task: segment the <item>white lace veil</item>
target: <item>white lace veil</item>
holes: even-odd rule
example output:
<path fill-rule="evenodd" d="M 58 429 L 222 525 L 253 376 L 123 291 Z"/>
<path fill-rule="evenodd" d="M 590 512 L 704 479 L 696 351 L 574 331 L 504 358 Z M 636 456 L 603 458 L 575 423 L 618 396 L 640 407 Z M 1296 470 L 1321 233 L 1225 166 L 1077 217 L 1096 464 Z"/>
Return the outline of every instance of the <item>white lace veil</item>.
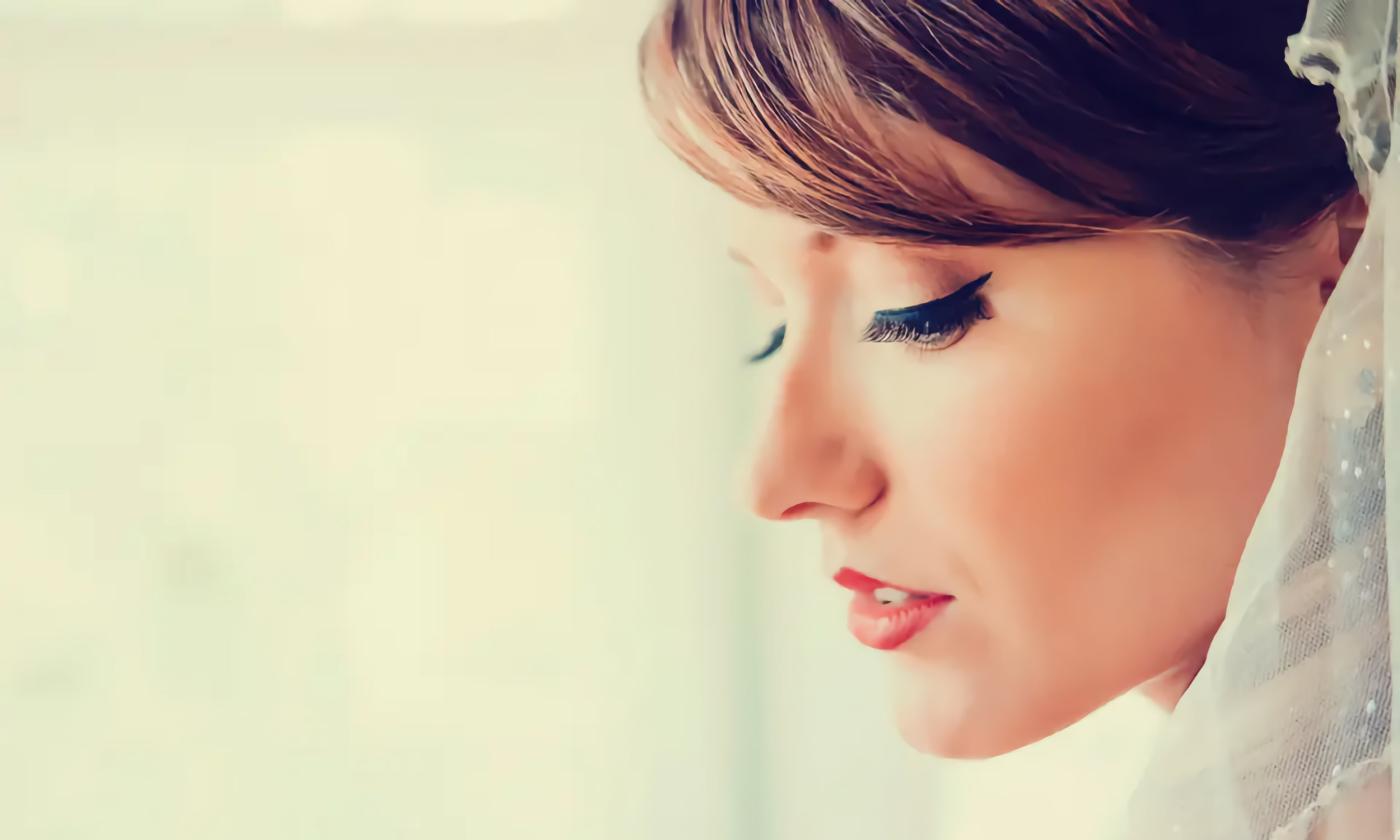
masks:
<path fill-rule="evenodd" d="M 1202 670 L 1174 712 L 1126 811 L 1120 839 L 1265 840 L 1389 840 L 1396 835 L 1390 768 L 1394 650 L 1390 619 L 1400 605 L 1389 558 L 1400 557 L 1388 534 L 1399 534 L 1400 505 L 1388 506 L 1400 469 L 1386 453 L 1400 453 L 1400 407 L 1394 406 L 1400 388 L 1400 202 L 1400 165 L 1387 165 L 1394 114 L 1396 0 L 1312 0 L 1301 31 L 1287 41 L 1286 60 L 1297 75 L 1335 88 L 1343 134 L 1359 184 L 1370 205 L 1367 225 L 1307 348 L 1280 469 L 1244 551 L 1224 621 Z"/>

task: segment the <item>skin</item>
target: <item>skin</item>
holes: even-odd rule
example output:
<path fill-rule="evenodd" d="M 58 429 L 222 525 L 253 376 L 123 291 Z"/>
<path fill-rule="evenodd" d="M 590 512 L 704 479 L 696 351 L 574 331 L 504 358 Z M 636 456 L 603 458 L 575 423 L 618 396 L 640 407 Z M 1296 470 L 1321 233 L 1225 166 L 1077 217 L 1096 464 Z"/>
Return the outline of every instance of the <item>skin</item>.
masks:
<path fill-rule="evenodd" d="M 1170 708 L 1193 679 L 1224 613 L 1237 560 L 1278 465 L 1303 353 L 1343 259 L 1338 225 L 1322 224 L 1254 275 L 1158 234 L 1120 234 L 1046 246 L 913 249 L 830 234 L 783 212 L 733 204 L 731 253 L 749 267 L 757 298 L 773 325 L 786 323 L 786 342 L 757 366 L 768 394 L 747 471 L 747 501 L 755 514 L 771 521 L 814 520 L 822 532 L 825 575 L 845 566 L 903 588 L 949 594 L 956 598 L 926 630 L 887 653 L 895 719 L 905 741 L 920 751 L 959 759 L 997 755 L 1046 737 L 1134 688 Z M 873 313 L 940 298 L 989 271 L 981 296 L 988 315 L 943 350 L 859 340 Z M 989 202 L 1054 210 L 1055 202 L 971 152 L 939 138 L 932 148 Z"/>

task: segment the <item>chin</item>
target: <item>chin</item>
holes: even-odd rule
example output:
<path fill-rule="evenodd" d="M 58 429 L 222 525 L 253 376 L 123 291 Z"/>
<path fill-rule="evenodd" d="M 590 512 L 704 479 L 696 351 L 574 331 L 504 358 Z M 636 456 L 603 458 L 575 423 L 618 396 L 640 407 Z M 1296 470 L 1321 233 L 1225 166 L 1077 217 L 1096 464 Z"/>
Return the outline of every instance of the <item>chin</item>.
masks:
<path fill-rule="evenodd" d="M 989 738 L 974 725 L 950 725 L 925 711 L 921 714 L 900 714 L 896 716 L 896 725 L 903 740 L 912 748 L 921 753 L 941 758 L 966 760 L 992 758 L 1016 749 L 1024 744 L 1001 744 L 998 739 Z"/>
<path fill-rule="evenodd" d="M 1005 712 L 1007 707 L 988 702 L 954 680 L 920 680 L 894 687 L 894 710 L 895 724 L 902 739 L 916 751 L 941 758 L 956 759 L 986 759 L 1006 754 L 1048 736 L 1057 726 L 1041 733 L 1021 720 L 1005 720 L 997 711 Z"/>

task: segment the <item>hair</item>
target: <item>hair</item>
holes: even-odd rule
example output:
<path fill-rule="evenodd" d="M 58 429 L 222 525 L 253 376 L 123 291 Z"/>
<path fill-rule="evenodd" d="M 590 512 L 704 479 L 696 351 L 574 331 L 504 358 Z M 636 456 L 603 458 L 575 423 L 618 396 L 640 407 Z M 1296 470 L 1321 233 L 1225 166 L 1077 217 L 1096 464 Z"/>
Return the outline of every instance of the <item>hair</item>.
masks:
<path fill-rule="evenodd" d="M 660 135 L 692 168 L 745 203 L 784 210 L 833 233 L 915 245 L 1019 245 L 1143 229 L 1173 233 L 1245 260 L 1285 247 L 1355 189 L 1332 93 L 1293 76 L 1282 57 L 1286 38 L 1301 26 L 1307 0 L 668 0 L 644 35 L 639 49 L 643 95 Z M 1068 206 L 1054 214 L 994 205 L 965 187 L 949 168 L 910 148 L 909 134 L 891 131 L 903 118 L 967 147 Z"/>

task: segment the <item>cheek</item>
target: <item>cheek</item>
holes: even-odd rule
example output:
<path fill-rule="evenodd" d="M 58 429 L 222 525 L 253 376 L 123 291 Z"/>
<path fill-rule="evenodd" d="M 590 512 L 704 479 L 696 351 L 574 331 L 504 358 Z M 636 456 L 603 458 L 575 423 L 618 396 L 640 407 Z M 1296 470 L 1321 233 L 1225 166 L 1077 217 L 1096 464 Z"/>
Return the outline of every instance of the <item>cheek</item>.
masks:
<path fill-rule="evenodd" d="M 893 485 L 904 489 L 896 516 L 928 534 L 954 568 L 941 570 L 959 590 L 959 614 L 943 638 L 919 638 L 901 662 L 902 728 L 929 743 L 944 739 L 942 752 L 977 752 L 978 729 L 957 710 L 977 708 L 997 739 L 1040 738 L 1174 664 L 1220 619 L 1240 548 L 1276 466 L 1288 404 L 1259 384 L 1258 361 L 1227 323 L 1199 325 L 1186 330 L 1168 320 L 1068 331 L 1054 342 L 1037 342 L 1036 353 L 1011 341 L 968 349 L 965 366 L 928 359 L 924 375 L 940 382 L 922 391 L 941 395 L 916 413 L 907 404 L 889 425 Z M 899 391 L 920 392 L 907 381 Z"/>
<path fill-rule="evenodd" d="M 1083 589 L 1086 570 L 1097 562 L 1093 547 L 1118 529 L 1114 524 L 1161 490 L 1194 433 L 1180 406 L 1200 383 L 1173 383 L 1151 356 L 1139 360 L 1120 352 L 1095 359 L 1065 349 L 1065 353 L 1007 359 L 995 369 L 968 376 L 950 370 L 939 391 L 943 396 L 917 424 L 899 421 L 894 449 L 907 455 L 891 460 L 892 482 L 902 485 L 909 505 L 922 511 L 934 529 L 947 538 L 949 553 L 960 560 L 959 577 L 972 596 L 1007 597 L 1032 592 L 1042 593 L 1029 606 L 1041 607 L 1055 593 Z"/>

